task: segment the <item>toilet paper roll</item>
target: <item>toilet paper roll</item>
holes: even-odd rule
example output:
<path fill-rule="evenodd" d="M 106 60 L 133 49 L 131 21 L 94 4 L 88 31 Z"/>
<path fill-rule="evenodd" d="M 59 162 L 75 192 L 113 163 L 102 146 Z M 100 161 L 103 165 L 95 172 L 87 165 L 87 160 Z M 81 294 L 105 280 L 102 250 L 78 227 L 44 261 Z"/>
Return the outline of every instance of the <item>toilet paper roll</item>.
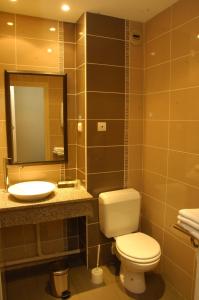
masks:
<path fill-rule="evenodd" d="M 93 268 L 91 272 L 92 278 L 92 283 L 96 284 L 100 284 L 103 283 L 103 272 L 102 268 L 96 267 L 97 268 Z"/>

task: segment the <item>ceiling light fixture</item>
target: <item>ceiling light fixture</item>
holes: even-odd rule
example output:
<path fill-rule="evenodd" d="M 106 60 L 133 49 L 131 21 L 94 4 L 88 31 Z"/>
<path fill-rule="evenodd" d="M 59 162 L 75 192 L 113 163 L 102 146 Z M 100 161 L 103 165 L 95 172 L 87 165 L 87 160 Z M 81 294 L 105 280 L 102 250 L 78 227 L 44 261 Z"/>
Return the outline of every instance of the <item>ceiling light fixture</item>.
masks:
<path fill-rule="evenodd" d="M 53 52 L 52 48 L 48 48 L 47 51 L 48 53 L 52 53 Z"/>
<path fill-rule="evenodd" d="M 15 24 L 12 22 L 7 22 L 6 24 L 9 26 L 13 26 Z"/>
<path fill-rule="evenodd" d="M 54 32 L 56 31 L 56 28 L 55 27 L 51 27 L 50 26 L 49 31 Z"/>
<path fill-rule="evenodd" d="M 17 0 L 10 0 L 10 2 L 17 2 Z"/>
<path fill-rule="evenodd" d="M 70 10 L 70 6 L 66 4 L 63 4 L 61 7 L 62 10 L 65 11 L 69 11 Z"/>

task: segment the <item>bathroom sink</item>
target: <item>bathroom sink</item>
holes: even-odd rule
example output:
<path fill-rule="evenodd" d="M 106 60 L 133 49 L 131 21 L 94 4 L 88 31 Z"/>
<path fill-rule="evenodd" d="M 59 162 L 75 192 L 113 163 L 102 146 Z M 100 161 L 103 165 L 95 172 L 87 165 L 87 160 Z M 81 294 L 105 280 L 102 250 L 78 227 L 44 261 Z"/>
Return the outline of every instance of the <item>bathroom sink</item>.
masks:
<path fill-rule="evenodd" d="M 31 181 L 27 182 L 23 182 L 12 185 L 8 188 L 8 192 L 16 198 L 18 199 L 25 200 L 29 200 L 29 201 L 33 200 L 37 200 L 42 199 L 48 196 L 55 188 L 55 184 L 49 182 L 41 181 Z"/>

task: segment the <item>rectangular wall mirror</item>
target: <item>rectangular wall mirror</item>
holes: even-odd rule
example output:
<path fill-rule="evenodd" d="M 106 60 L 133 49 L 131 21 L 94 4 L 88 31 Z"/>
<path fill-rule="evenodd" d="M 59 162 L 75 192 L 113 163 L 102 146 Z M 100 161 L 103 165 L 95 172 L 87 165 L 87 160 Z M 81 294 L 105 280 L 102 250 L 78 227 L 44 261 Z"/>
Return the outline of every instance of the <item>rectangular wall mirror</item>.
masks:
<path fill-rule="evenodd" d="M 7 131 L 8 157 L 11 158 L 10 164 L 55 163 L 59 163 L 67 161 L 67 79 L 66 75 L 43 74 L 15 72 L 9 72 L 5 71 L 6 121 Z"/>

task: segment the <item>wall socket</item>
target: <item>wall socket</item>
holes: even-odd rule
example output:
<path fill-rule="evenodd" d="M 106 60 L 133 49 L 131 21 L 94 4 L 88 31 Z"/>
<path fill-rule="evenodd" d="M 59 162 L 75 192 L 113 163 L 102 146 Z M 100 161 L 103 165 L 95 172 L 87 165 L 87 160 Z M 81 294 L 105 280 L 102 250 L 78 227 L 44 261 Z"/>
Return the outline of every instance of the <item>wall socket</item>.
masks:
<path fill-rule="evenodd" d="M 106 131 L 106 122 L 97 122 L 97 131 Z"/>

